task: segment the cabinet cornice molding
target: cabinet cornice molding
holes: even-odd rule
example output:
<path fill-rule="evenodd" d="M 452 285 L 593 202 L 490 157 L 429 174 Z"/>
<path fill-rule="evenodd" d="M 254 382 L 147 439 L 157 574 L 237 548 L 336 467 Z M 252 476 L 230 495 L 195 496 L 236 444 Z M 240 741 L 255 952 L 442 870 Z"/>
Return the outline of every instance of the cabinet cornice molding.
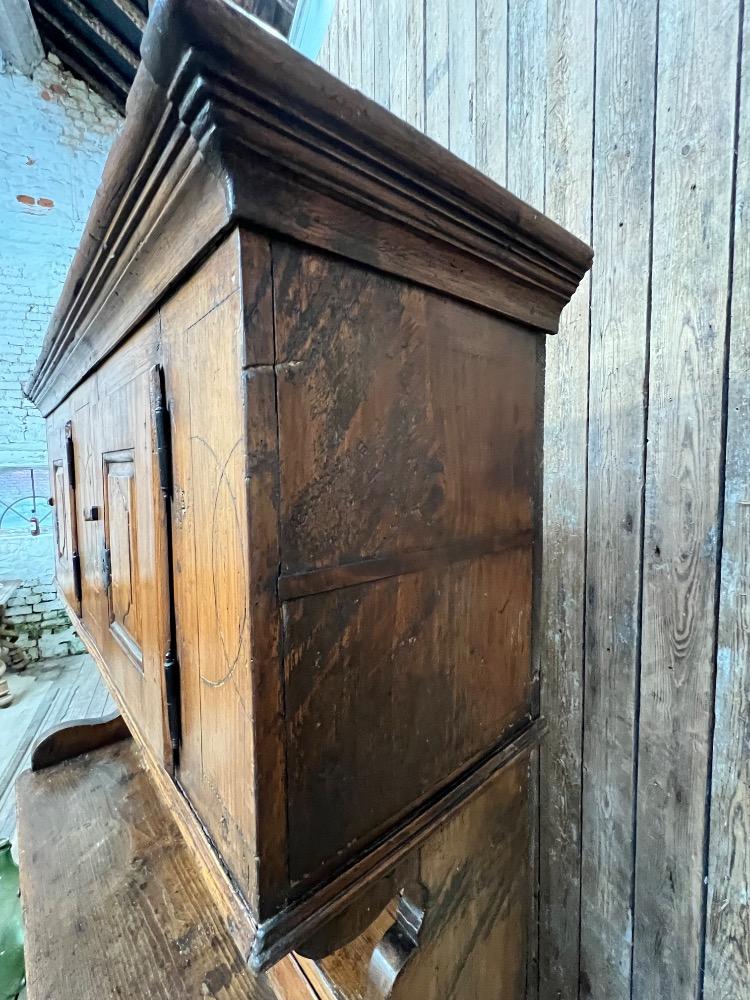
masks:
<path fill-rule="evenodd" d="M 157 0 L 142 41 L 142 63 L 128 101 L 126 121 L 111 154 L 99 192 L 27 392 L 45 415 L 144 318 L 133 303 L 148 302 L 152 309 L 229 226 L 239 222 L 272 231 L 397 276 L 423 284 L 549 333 L 556 331 L 559 314 L 590 265 L 592 252 L 586 245 L 418 131 L 301 56 L 239 8 L 222 0 Z"/>

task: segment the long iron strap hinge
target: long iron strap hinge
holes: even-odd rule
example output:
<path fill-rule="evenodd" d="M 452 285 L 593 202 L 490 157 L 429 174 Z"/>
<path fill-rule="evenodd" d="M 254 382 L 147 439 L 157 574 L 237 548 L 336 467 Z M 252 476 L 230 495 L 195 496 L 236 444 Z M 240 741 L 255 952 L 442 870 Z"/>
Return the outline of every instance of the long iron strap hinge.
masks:
<path fill-rule="evenodd" d="M 169 413 L 166 402 L 160 372 L 154 377 L 159 380 L 154 395 L 154 404 L 153 415 L 155 428 L 156 450 L 160 490 L 165 501 L 171 500 L 172 492 L 171 446 L 169 420 Z"/>
<path fill-rule="evenodd" d="M 172 502 L 173 490 L 170 417 L 166 396 L 163 369 L 157 365 L 151 369 L 151 391 L 156 457 L 160 489 L 164 506 L 169 602 L 169 638 L 163 664 L 164 676 L 164 691 L 169 741 L 172 753 L 174 766 L 178 766 L 181 730 L 180 669 L 177 655 L 176 624 L 173 585 L 173 575 L 174 569 L 172 527 Z"/>
<path fill-rule="evenodd" d="M 65 444 L 66 466 L 66 473 L 69 489 L 74 492 L 76 488 L 76 480 L 74 454 L 74 447 L 71 421 L 67 421 L 65 425 Z"/>
<path fill-rule="evenodd" d="M 71 562 L 74 594 L 78 607 L 79 615 L 82 598 L 82 582 L 81 561 L 77 543 L 77 531 L 75 530 L 76 504 L 75 498 L 76 484 L 75 461 L 72 422 L 67 420 L 64 428 L 65 442 L 65 451 L 66 475 L 71 503 L 71 523 L 72 541 Z"/>

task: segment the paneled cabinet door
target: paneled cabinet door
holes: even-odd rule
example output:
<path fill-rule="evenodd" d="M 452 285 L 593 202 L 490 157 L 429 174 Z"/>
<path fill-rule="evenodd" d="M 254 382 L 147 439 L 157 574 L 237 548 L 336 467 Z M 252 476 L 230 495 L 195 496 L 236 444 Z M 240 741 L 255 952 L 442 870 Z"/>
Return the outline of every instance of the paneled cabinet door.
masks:
<path fill-rule="evenodd" d="M 92 430 L 96 440 L 101 509 L 99 566 L 101 598 L 91 607 L 84 607 L 84 621 L 101 651 L 108 672 L 130 716 L 160 761 L 169 762 L 168 741 L 163 692 L 163 667 L 169 639 L 169 592 L 166 518 L 160 487 L 154 423 L 154 385 L 159 385 L 154 330 L 149 325 L 132 338 L 97 375 L 98 398 Z"/>
<path fill-rule="evenodd" d="M 61 593 L 75 614 L 81 615 L 81 568 L 78 548 L 75 457 L 72 421 L 66 408 L 61 407 L 48 422 L 48 447 L 50 471 L 50 485 L 53 514 L 56 580 Z"/>

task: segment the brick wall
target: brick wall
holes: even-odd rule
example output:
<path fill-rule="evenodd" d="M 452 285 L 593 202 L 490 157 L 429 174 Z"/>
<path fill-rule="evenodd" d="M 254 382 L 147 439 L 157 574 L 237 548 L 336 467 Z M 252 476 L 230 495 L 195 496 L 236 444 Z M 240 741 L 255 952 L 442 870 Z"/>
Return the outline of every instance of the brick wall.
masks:
<path fill-rule="evenodd" d="M 30 658 L 63 655 L 78 647 L 54 591 L 52 521 L 43 508 L 39 535 L 31 534 L 32 501 L 7 484 L 24 480 L 19 470 L 36 469 L 36 486 L 45 491 L 46 454 L 43 421 L 33 406 L 23 397 L 21 386 L 33 368 L 44 334 L 80 237 L 114 134 L 121 120 L 108 104 L 60 67 L 53 55 L 36 69 L 32 80 L 6 67 L 0 73 L 0 153 L 3 159 L 0 174 L 0 538 L 0 579 L 17 579 L 23 581 L 5 615 L 17 625 Z"/>
<path fill-rule="evenodd" d="M 32 582 L 25 582 L 14 593 L 5 608 L 3 622 L 13 630 L 17 636 L 15 644 L 23 650 L 30 661 L 62 657 L 82 652 L 84 648 L 72 627 L 69 619 L 57 596 L 54 584 L 50 581 L 37 580 Z"/>

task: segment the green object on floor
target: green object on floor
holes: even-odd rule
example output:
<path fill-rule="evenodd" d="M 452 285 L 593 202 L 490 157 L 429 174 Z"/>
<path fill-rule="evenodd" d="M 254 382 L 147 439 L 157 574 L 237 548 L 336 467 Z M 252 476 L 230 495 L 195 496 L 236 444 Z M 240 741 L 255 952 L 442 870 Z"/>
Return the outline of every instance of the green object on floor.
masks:
<path fill-rule="evenodd" d="M 11 855 L 11 845 L 9 840 L 0 840 L 0 1000 L 13 1000 L 21 990 L 25 981 L 25 974 L 23 940 L 23 928 L 19 886 L 19 871 Z"/>

